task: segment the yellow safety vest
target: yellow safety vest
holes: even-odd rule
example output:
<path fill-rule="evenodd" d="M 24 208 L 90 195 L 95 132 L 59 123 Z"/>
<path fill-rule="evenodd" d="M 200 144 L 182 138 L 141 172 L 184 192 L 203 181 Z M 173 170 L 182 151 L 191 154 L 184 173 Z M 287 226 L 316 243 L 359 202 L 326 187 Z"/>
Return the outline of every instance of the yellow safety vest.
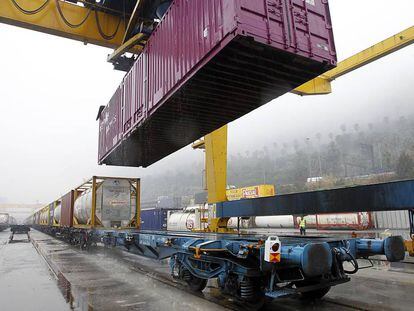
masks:
<path fill-rule="evenodd" d="M 304 220 L 303 218 L 300 222 L 299 226 L 302 228 L 305 228 L 306 224 L 305 218 Z"/>

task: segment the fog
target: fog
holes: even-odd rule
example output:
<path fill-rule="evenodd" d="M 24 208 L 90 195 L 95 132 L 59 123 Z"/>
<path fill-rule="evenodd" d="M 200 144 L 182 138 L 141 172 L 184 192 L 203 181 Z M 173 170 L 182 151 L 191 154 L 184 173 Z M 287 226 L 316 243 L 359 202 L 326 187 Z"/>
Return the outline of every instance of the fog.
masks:
<path fill-rule="evenodd" d="M 187 147 L 146 169 L 105 167 L 97 165 L 98 124 L 95 119 L 99 106 L 106 104 L 125 73 L 115 71 L 105 60 L 110 50 L 14 27 L 0 24 L 0 31 L 3 48 L 0 53 L 0 203 L 48 203 L 92 175 L 118 175 L 144 178 L 177 168 L 194 170 L 193 164 L 203 161 L 203 153 Z M 367 123 L 387 117 L 394 119 L 414 113 L 414 96 L 412 90 L 414 78 L 414 45 L 342 77 L 333 83 L 333 93 L 329 95 L 306 97 L 287 94 L 231 123 L 229 127 L 229 153 L 233 154 L 252 149 L 274 142 L 284 142 L 321 133 L 324 138 L 329 132 L 337 133 L 341 124 Z M 331 0 L 330 4 L 339 61 L 412 25 L 413 21 L 414 4 L 412 0 L 387 1 L 383 0 L 347 1 Z"/>

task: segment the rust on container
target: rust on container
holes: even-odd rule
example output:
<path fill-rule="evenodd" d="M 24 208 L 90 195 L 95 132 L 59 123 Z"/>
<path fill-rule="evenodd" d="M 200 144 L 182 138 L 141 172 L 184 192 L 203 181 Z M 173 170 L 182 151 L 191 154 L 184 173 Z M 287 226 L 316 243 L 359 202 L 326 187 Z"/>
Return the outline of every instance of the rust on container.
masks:
<path fill-rule="evenodd" d="M 218 128 L 242 116 L 332 68 L 337 64 L 328 4 L 325 0 L 304 1 L 300 0 L 195 0 L 191 1 L 175 0 L 161 22 L 152 34 L 144 50 L 121 84 L 122 96 L 116 95 L 122 102 L 112 100 L 100 115 L 99 164 L 131 166 L 148 166 Z M 119 132 L 115 135 L 113 122 L 116 112 L 121 119 L 122 127 L 115 127 Z M 114 105 L 120 106 L 115 110 Z"/>

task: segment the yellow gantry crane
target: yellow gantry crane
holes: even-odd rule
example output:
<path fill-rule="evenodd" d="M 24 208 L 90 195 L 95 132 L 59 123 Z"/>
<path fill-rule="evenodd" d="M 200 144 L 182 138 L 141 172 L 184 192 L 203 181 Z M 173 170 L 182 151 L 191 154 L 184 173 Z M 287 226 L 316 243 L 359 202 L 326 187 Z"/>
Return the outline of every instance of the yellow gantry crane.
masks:
<path fill-rule="evenodd" d="M 309 95 L 328 94 L 332 92 L 331 82 L 340 77 L 372 62 L 399 50 L 413 43 L 414 41 L 414 26 L 412 26 L 399 33 L 384 40 L 350 57 L 340 62 L 337 67 L 306 83 L 293 90 L 292 92 L 299 95 Z"/>
<path fill-rule="evenodd" d="M 315 95 L 328 94 L 332 92 L 331 82 L 337 78 L 353 71 L 385 56 L 406 47 L 414 42 L 414 25 L 405 30 L 358 53 L 338 63 L 337 67 L 310 81 L 293 90 L 292 92 L 299 95 Z M 205 149 L 205 165 L 206 183 L 208 195 L 208 203 L 213 204 L 222 201 L 226 201 L 227 169 L 227 125 L 206 136 L 192 145 L 194 149 Z M 228 218 L 213 218 L 209 223 L 208 231 L 217 232 L 228 232 L 227 226 Z M 406 242 L 407 248 L 413 252 L 414 246 L 414 236 L 412 240 Z"/>
<path fill-rule="evenodd" d="M 99 4 L 90 4 L 83 6 L 69 2 L 57 0 L 2 0 L 0 3 L 0 22 L 67 38 L 77 40 L 83 42 L 111 48 L 118 48 L 122 43 L 125 32 L 125 20 L 119 12 L 108 10 L 97 10 L 100 8 Z M 79 1 L 86 3 L 88 1 Z"/>
<path fill-rule="evenodd" d="M 146 30 L 155 28 L 156 23 L 152 17 L 155 5 L 162 6 L 165 0 L 141 0 L 121 1 L 117 0 L 107 1 L 84 0 L 0 0 L 0 22 L 24 28 L 80 41 L 86 44 L 92 44 L 115 49 L 113 53 L 108 57 L 108 61 L 112 62 L 116 69 L 127 71 L 133 63 L 135 57 L 124 57 L 125 52 L 139 54 L 142 50 L 150 33 Z"/>

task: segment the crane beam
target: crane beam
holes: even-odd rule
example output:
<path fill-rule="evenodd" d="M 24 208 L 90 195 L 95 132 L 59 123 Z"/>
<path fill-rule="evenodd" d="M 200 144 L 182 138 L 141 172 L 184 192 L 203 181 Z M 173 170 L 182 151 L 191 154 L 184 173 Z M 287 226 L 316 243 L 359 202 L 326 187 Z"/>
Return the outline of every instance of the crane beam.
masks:
<path fill-rule="evenodd" d="M 130 39 L 133 29 L 138 21 L 139 17 L 140 6 L 142 5 L 143 1 L 141 0 L 137 0 L 136 4 L 130 18 L 129 19 L 123 38 L 122 43 L 125 43 Z"/>
<path fill-rule="evenodd" d="M 0 22 L 63 37 L 76 40 L 83 42 L 111 48 L 116 48 L 122 44 L 125 32 L 125 28 L 124 21 L 121 17 L 92 9 L 91 13 L 89 8 L 58 0 L 0 0 Z M 64 19 L 72 25 L 79 24 L 84 18 L 85 20 L 79 27 L 68 26 Z M 43 8 L 35 14 L 32 12 L 39 8 Z M 59 11 L 59 6 L 61 9 L 61 14 Z"/>
<path fill-rule="evenodd" d="M 143 48 L 143 45 L 147 42 L 143 39 L 146 37 L 143 33 L 138 33 L 132 37 L 116 49 L 115 48 L 114 52 L 109 55 L 108 56 L 107 60 L 108 62 L 112 62 L 126 52 L 127 52 L 132 49 L 131 48 L 135 46 L 135 50 L 141 52 Z M 142 45 L 137 45 L 138 43 L 142 43 Z"/>
<path fill-rule="evenodd" d="M 331 82 L 337 78 L 383 57 L 401 49 L 413 43 L 414 43 L 414 25 L 401 32 L 378 43 L 338 63 L 337 67 L 302 85 L 291 92 L 300 95 L 318 95 L 331 93 Z"/>

